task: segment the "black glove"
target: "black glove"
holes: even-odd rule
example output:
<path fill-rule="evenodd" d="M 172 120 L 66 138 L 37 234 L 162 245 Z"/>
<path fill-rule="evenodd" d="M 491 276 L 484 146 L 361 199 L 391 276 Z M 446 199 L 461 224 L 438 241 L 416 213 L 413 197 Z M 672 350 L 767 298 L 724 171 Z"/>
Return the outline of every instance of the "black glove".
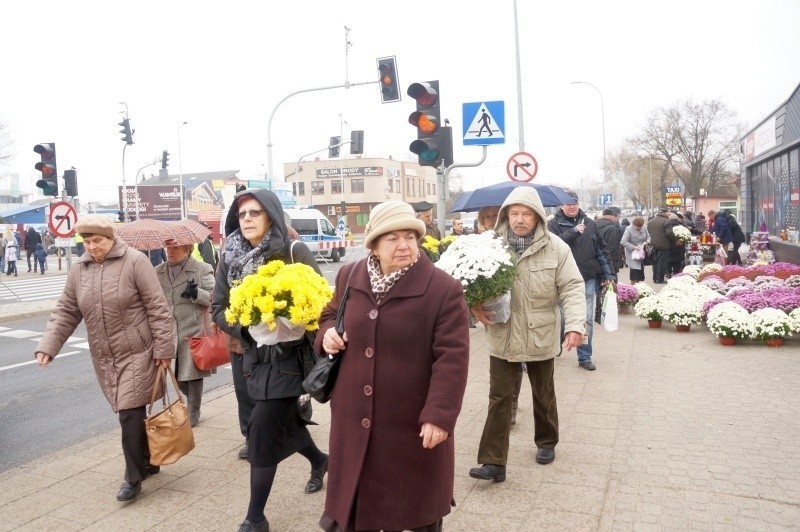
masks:
<path fill-rule="evenodd" d="M 198 295 L 198 285 L 191 278 L 187 283 L 185 289 L 180 295 L 180 297 L 184 298 L 197 299 Z"/>

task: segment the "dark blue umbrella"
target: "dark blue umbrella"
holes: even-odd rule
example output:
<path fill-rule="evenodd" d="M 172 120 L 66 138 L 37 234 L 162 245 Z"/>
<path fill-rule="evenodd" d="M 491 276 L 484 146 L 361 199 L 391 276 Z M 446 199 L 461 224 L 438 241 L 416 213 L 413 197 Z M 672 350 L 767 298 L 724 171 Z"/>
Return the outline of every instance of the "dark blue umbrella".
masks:
<path fill-rule="evenodd" d="M 565 190 L 557 186 L 511 181 L 506 181 L 480 188 L 470 192 L 464 192 L 455 202 L 449 212 L 473 212 L 488 206 L 501 206 L 512 190 L 517 187 L 524 186 L 534 188 L 540 196 L 543 206 L 548 207 L 553 207 L 577 202 Z"/>

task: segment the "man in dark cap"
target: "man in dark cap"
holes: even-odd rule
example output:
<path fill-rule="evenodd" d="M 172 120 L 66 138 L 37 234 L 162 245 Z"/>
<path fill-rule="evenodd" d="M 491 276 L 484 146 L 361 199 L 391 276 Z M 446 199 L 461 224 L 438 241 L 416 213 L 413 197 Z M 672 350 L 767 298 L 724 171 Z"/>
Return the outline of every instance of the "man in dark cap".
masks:
<path fill-rule="evenodd" d="M 434 224 L 432 211 L 433 205 L 426 201 L 423 201 L 412 204 L 412 205 L 418 219 L 422 220 L 426 228 L 426 234 L 437 240 L 441 240 L 441 234 L 437 226 Z"/>
<path fill-rule="evenodd" d="M 578 362 L 580 367 L 592 372 L 597 368 L 592 360 L 592 342 L 595 307 L 595 296 L 599 291 L 601 281 L 603 286 L 616 283 L 616 277 L 607 247 L 594 222 L 581 210 L 577 193 L 569 189 L 567 193 L 574 199 L 574 203 L 563 205 L 547 225 L 548 230 L 553 234 L 560 237 L 569 247 L 584 281 L 586 308 L 586 343 L 577 347 Z"/>

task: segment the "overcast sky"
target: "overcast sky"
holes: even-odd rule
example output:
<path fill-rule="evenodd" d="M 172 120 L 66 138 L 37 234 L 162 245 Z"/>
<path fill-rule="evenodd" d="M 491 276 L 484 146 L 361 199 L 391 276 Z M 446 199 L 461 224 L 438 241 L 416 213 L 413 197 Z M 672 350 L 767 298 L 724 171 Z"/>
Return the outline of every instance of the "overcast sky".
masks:
<path fill-rule="evenodd" d="M 402 90 L 415 81 L 440 79 L 443 113 L 454 124 L 456 162 L 476 162 L 482 148 L 461 145 L 462 103 L 505 100 L 506 144 L 491 146 L 484 166 L 463 170 L 465 190 L 506 180 L 506 159 L 520 149 L 512 0 L 488 2 L 420 1 L 387 2 L 368 0 L 265 2 L 229 0 L 225 2 L 145 0 L 136 2 L 94 1 L 9 0 L 0 4 L 0 48 L 3 57 L 0 90 L 0 118 L 6 125 L 14 157 L 0 169 L 0 176 L 19 172 L 22 190 L 36 191 L 35 143 L 56 142 L 59 170 L 77 167 L 81 200 L 114 199 L 122 178 L 122 150 L 118 124 L 126 101 L 136 142 L 126 150 L 126 181 L 131 185 L 138 169 L 159 158 L 165 148 L 171 153 L 171 173 L 178 173 L 178 126 L 188 120 L 180 134 L 183 173 L 236 170 L 243 179 L 264 177 L 267 160 L 267 123 L 271 112 L 286 95 L 299 90 L 377 80 L 376 57 L 396 55 Z M 800 82 L 800 4 L 799 0 L 541 1 L 518 0 L 525 147 L 540 163 L 536 181 L 577 186 L 602 174 L 603 138 L 600 99 L 592 86 L 569 84 L 577 79 L 597 85 L 604 99 L 607 151 L 638 131 L 649 111 L 685 98 L 725 100 L 751 127 L 777 108 Z M 327 146 L 328 138 L 339 133 L 341 113 L 347 138 L 350 129 L 365 129 L 365 156 L 405 158 L 416 133 L 405 121 L 415 105 L 406 95 L 400 103 L 381 104 L 377 84 L 294 95 L 278 108 L 272 126 L 275 173 L 280 177 L 283 163 Z M 349 61 L 345 61 L 345 26 L 351 27 Z M 144 169 L 147 176 L 161 165 Z"/>

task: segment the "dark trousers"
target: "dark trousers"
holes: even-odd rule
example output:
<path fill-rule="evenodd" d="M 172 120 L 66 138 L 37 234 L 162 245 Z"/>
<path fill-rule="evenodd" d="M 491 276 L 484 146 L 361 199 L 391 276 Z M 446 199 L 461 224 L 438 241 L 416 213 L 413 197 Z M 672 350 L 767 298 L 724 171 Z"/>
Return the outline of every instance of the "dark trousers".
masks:
<path fill-rule="evenodd" d="M 32 267 L 31 258 L 33 255 L 33 267 L 34 271 L 37 271 L 38 267 L 37 261 L 35 256 L 34 255 L 34 250 L 32 249 L 26 249 L 26 255 L 27 259 L 28 271 L 30 272 Z"/>
<path fill-rule="evenodd" d="M 142 481 L 145 477 L 145 467 L 149 464 L 150 454 L 145 429 L 146 407 L 142 406 L 136 408 L 119 410 L 118 413 L 122 436 L 122 445 L 126 466 L 125 480 L 131 483 Z"/>
<path fill-rule="evenodd" d="M 663 283 L 665 281 L 665 277 L 668 272 L 669 267 L 670 249 L 659 249 L 655 250 L 655 254 L 653 268 L 653 282 Z"/>
<path fill-rule="evenodd" d="M 248 432 L 247 428 L 255 406 L 255 402 L 249 394 L 247 390 L 247 383 L 243 371 L 243 356 L 232 352 L 230 354 L 231 365 L 235 395 L 237 400 L 239 424 L 242 435 L 247 439 L 248 437 Z"/>
<path fill-rule="evenodd" d="M 511 426 L 512 404 L 515 382 L 519 369 L 519 362 L 511 362 L 495 357 L 490 357 L 490 384 L 488 413 L 478 451 L 478 463 L 506 466 L 509 446 L 509 435 Z M 559 430 L 556 398 L 554 384 L 554 358 L 539 362 L 525 362 L 532 391 L 535 433 L 534 440 L 537 448 L 554 448 L 558 442 Z"/>

